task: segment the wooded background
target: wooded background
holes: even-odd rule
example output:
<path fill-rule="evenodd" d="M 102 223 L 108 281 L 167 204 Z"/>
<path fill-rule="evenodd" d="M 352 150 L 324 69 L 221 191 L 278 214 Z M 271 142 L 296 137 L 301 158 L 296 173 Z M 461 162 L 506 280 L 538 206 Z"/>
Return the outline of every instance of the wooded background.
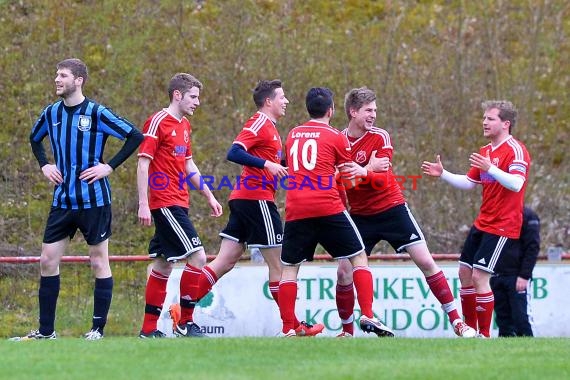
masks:
<path fill-rule="evenodd" d="M 512 135 L 525 143 L 533 159 L 525 201 L 537 210 L 542 220 L 543 248 L 557 244 L 568 246 L 570 232 L 569 157 L 565 143 L 570 139 L 569 87 L 570 83 L 570 4 L 565 0 L 470 1 L 240 0 L 210 1 L 57 0 L 0 1 L 0 107 L 0 237 L 1 255 L 39 255 L 44 226 L 53 192 L 34 159 L 27 139 L 32 125 L 44 107 L 57 99 L 54 92 L 55 63 L 65 58 L 78 57 L 86 62 L 91 73 L 84 94 L 106 105 L 141 128 L 146 117 L 168 104 L 166 85 L 174 72 L 190 72 L 204 83 L 200 107 L 192 118 L 194 158 L 203 174 L 237 176 L 240 167 L 225 160 L 226 151 L 248 117 L 256 111 L 250 94 L 258 80 L 280 78 L 291 103 L 279 125 L 281 135 L 308 118 L 303 104 L 306 91 L 313 86 L 328 86 L 335 92 L 338 113 L 331 123 L 341 129 L 347 124 L 342 105 L 345 92 L 354 87 L 367 86 L 378 93 L 378 126 L 390 131 L 395 149 L 393 164 L 397 175 L 420 175 L 420 163 L 441 153 L 445 168 L 455 173 L 467 172 L 469 154 L 488 142 L 483 138 L 481 101 L 488 99 L 509 99 L 518 107 L 520 116 Z M 431 178 L 421 178 L 416 190 L 406 189 L 407 199 L 427 238 L 431 251 L 441 253 L 458 252 L 480 204 L 480 191 L 463 192 Z M 136 157 L 132 157 L 111 175 L 114 220 L 110 254 L 144 254 L 153 229 L 139 227 L 137 220 Z M 218 233 L 227 222 L 227 190 L 215 192 L 226 213 L 221 219 L 211 218 L 205 201 L 197 194 L 192 195 L 191 215 L 208 253 L 218 252 Z M 87 249 L 78 233 L 68 254 L 85 254 Z M 108 160 L 122 144 L 112 138 L 105 152 Z M 282 209 L 284 194 L 280 191 L 278 201 Z"/>

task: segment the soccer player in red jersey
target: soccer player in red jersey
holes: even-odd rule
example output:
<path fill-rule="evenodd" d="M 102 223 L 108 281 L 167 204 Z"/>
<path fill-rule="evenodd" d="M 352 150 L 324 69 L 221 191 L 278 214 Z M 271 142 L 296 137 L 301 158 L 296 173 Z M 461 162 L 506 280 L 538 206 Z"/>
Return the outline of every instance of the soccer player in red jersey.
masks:
<path fill-rule="evenodd" d="M 398 182 L 393 172 L 391 163 L 393 152 L 393 148 L 389 134 L 386 130 L 374 127 L 377 109 L 375 92 L 365 87 L 350 90 L 345 97 L 345 111 L 349 121 L 347 128 L 342 131 L 350 143 L 353 162 L 346 164 L 341 171 L 363 181 L 357 183 L 353 186 L 346 186 L 346 192 L 351 216 L 363 239 L 366 252 L 370 254 L 375 245 L 381 240 L 385 240 L 398 252 L 407 252 L 413 261 L 423 273 L 432 292 L 441 304 L 443 309 L 447 314 L 456 334 L 462 337 L 474 337 L 477 333 L 463 322 L 457 310 L 455 300 L 444 274 L 432 258 L 420 227 L 413 216 L 407 204 Z M 353 333 L 353 314 L 354 298 L 352 268 L 348 260 L 339 260 L 336 294 L 337 307 L 342 323 L 343 330 L 338 337 L 351 337 Z M 382 180 L 372 170 L 380 172 L 385 175 Z"/>
<path fill-rule="evenodd" d="M 280 256 L 283 236 L 283 227 L 275 202 L 275 193 L 278 181 L 287 174 L 287 168 L 281 165 L 282 155 L 282 141 L 275 123 L 284 116 L 288 102 L 280 80 L 261 80 L 253 91 L 253 98 L 258 110 L 246 123 L 234 141 L 227 155 L 228 160 L 242 165 L 242 171 L 229 197 L 230 216 L 226 227 L 220 234 L 222 239 L 220 249 L 215 259 L 203 268 L 200 283 L 199 295 L 204 296 L 221 277 L 233 268 L 247 247 L 260 249 L 269 270 L 269 289 L 274 299 L 278 304 L 278 293 L 281 270 Z M 321 332 L 325 326 L 321 324 L 312 325 L 295 319 L 294 328 L 297 336 L 312 336 Z"/>
<path fill-rule="evenodd" d="M 349 143 L 344 135 L 328 124 L 334 113 L 333 93 L 330 89 L 319 87 L 309 89 L 306 98 L 306 108 L 312 120 L 294 128 L 289 132 L 286 143 L 289 182 L 286 197 L 286 218 L 283 247 L 280 260 L 283 264 L 282 275 L 279 287 L 279 304 L 283 327 L 280 335 L 285 337 L 294 336 L 295 305 L 297 294 L 297 279 L 299 268 L 302 262 L 312 260 L 316 248 L 319 243 L 336 259 L 347 259 L 353 266 L 354 282 L 361 311 L 360 326 L 365 332 L 372 332 L 380 336 L 394 336 L 393 332 L 374 316 L 372 308 L 373 298 L 372 276 L 368 267 L 367 258 L 362 240 L 341 199 L 335 179 L 338 168 L 351 162 Z"/>
<path fill-rule="evenodd" d="M 191 116 L 199 105 L 199 97 L 202 85 L 194 76 L 184 73 L 178 73 L 171 78 L 168 89 L 170 105 L 150 116 L 145 123 L 143 130 L 144 140 L 140 147 L 137 174 L 137 182 L 139 201 L 138 217 L 141 225 L 149 227 L 154 219 L 155 227 L 155 234 L 149 245 L 149 256 L 154 258 L 146 287 L 144 320 L 140 334 L 141 338 L 162 338 L 165 334 L 157 329 L 157 321 L 161 313 L 166 294 L 167 281 L 174 263 L 182 260 L 187 261 L 180 280 L 180 300 L 181 314 L 179 322 L 174 328 L 174 335 L 188 337 L 192 336 L 199 337 L 204 336 L 199 326 L 193 322 L 193 312 L 197 301 L 198 281 L 202 268 L 206 262 L 206 255 L 200 239 L 188 215 L 189 201 L 188 187 L 196 189 L 205 197 L 212 211 L 211 216 L 217 217 L 222 215 L 222 208 L 202 179 L 199 171 L 192 157 L 191 140 L 191 125 L 186 116 Z"/>
<path fill-rule="evenodd" d="M 466 239 L 459 261 L 459 276 L 462 287 L 460 291 L 463 313 L 467 324 L 479 331 L 479 336 L 489 338 L 495 300 L 490 285 L 490 278 L 496 268 L 500 268 L 502 258 L 519 249 L 519 238 L 522 226 L 524 197 L 531 159 L 526 147 L 511 135 L 511 130 L 515 125 L 518 111 L 510 101 L 483 101 L 483 135 L 491 141 L 476 153 L 472 153 L 469 159 L 471 167 L 466 175 L 453 174 L 444 170 L 439 154 L 434 162 L 423 161 L 422 168 L 424 174 L 439 177 L 453 186 L 462 189 L 472 189 L 478 184 L 482 185 L 482 202 L 480 210 Z"/>

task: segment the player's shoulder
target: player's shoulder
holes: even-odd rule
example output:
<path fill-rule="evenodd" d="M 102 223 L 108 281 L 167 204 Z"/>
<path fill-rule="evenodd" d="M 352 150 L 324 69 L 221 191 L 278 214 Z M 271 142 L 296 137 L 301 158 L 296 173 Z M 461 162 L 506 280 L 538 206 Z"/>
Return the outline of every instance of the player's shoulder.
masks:
<path fill-rule="evenodd" d="M 79 107 L 84 109 L 86 113 L 91 113 L 91 114 L 95 113 L 98 115 L 106 111 L 113 113 L 113 110 L 109 107 L 94 100 L 86 97 L 83 102 L 83 106 Z"/>
<path fill-rule="evenodd" d="M 372 134 L 383 135 L 389 135 L 389 134 L 385 129 L 378 127 L 374 126 L 368 131 Z"/>
<path fill-rule="evenodd" d="M 289 134 L 295 133 L 310 134 L 323 134 L 342 135 L 343 132 L 331 126 L 324 123 L 320 123 L 309 121 L 309 122 L 299 125 L 295 127 L 290 130 Z"/>
<path fill-rule="evenodd" d="M 53 109 L 57 109 L 63 106 L 63 100 L 60 99 L 43 107 L 42 113 L 48 113 Z"/>
<path fill-rule="evenodd" d="M 330 126 L 325 126 L 318 128 L 321 129 L 326 132 L 324 133 L 329 133 L 336 136 L 337 135 L 343 135 L 343 131 L 335 128 L 329 125 Z"/>
<path fill-rule="evenodd" d="M 145 136 L 149 135 L 150 136 L 157 136 L 160 131 L 160 126 L 165 123 L 166 120 L 168 120 L 169 113 L 165 109 L 161 109 L 148 117 L 145 123 L 145 127 L 148 127 L 145 133 Z"/>
<path fill-rule="evenodd" d="M 384 129 L 377 127 L 373 127 L 368 131 L 369 135 L 370 135 L 377 138 L 380 138 L 386 141 L 390 141 L 390 136 L 388 132 Z"/>
<path fill-rule="evenodd" d="M 258 111 L 248 119 L 243 126 L 243 130 L 248 130 L 256 135 L 260 133 L 265 129 L 270 126 L 274 125 L 273 121 L 263 112 Z"/>
<path fill-rule="evenodd" d="M 148 117 L 147 122 L 152 123 L 160 123 L 164 121 L 169 115 L 166 109 L 162 109 L 155 112 Z"/>
<path fill-rule="evenodd" d="M 513 149 L 521 149 L 526 150 L 526 148 L 525 144 L 521 141 L 512 136 L 509 136 L 511 137 L 507 140 L 507 144 Z"/>
<path fill-rule="evenodd" d="M 56 108 L 64 105 L 64 103 L 62 99 L 60 99 L 44 107 L 45 109 L 52 108 Z"/>
<path fill-rule="evenodd" d="M 523 160 L 530 158 L 529 155 L 528 151 L 526 147 L 523 143 L 512 136 L 511 136 L 507 139 L 506 144 L 505 144 L 512 153 L 514 156 L 515 160 Z"/>

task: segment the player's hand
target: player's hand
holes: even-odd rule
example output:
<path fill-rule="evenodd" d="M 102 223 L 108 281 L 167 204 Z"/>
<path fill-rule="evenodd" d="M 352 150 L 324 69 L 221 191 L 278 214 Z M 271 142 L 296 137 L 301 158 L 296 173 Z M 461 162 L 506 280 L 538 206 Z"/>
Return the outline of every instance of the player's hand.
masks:
<path fill-rule="evenodd" d="M 484 156 L 478 153 L 472 153 L 469 159 L 471 166 L 479 169 L 485 171 L 485 172 L 489 170 L 492 165 L 489 155 L 488 151 L 486 156 Z"/>
<path fill-rule="evenodd" d="M 221 216 L 223 213 L 222 207 L 213 195 L 212 196 L 208 198 L 208 203 L 212 211 L 211 215 L 209 216 L 217 217 Z"/>
<path fill-rule="evenodd" d="M 90 184 L 94 183 L 94 182 L 103 178 L 111 174 L 114 170 L 108 164 L 100 163 L 95 166 L 86 169 L 80 173 L 79 179 L 86 181 Z"/>
<path fill-rule="evenodd" d="M 426 161 L 423 162 L 421 166 L 423 173 L 432 176 L 436 177 L 440 177 L 442 175 L 443 171 L 443 164 L 442 166 L 440 155 L 436 155 L 436 162 L 434 163 Z"/>
<path fill-rule="evenodd" d="M 271 162 L 273 161 L 266 160 L 265 165 L 265 169 L 266 169 L 273 175 L 280 179 L 288 175 L 287 167 L 285 167 L 277 163 Z"/>
<path fill-rule="evenodd" d="M 347 179 L 351 180 L 357 178 L 363 178 L 367 176 L 367 169 L 354 162 L 348 162 L 338 167 L 343 179 Z"/>
<path fill-rule="evenodd" d="M 63 181 L 63 177 L 61 173 L 55 164 L 47 164 L 41 167 L 41 169 L 44 175 L 49 181 L 55 185 L 60 185 Z"/>
<path fill-rule="evenodd" d="M 148 204 L 139 204 L 138 215 L 138 219 L 140 224 L 144 226 L 151 226 L 152 224 L 152 219 L 150 210 Z"/>
<path fill-rule="evenodd" d="M 383 157 L 379 158 L 375 156 L 377 151 L 376 150 L 371 153 L 371 156 L 368 164 L 364 167 L 368 170 L 375 172 L 384 172 L 389 170 L 391 163 L 390 164 L 390 159 L 387 157 Z"/>
<path fill-rule="evenodd" d="M 517 277 L 516 284 L 516 291 L 519 292 L 523 292 L 527 289 L 528 281 L 528 280 L 521 277 Z"/>

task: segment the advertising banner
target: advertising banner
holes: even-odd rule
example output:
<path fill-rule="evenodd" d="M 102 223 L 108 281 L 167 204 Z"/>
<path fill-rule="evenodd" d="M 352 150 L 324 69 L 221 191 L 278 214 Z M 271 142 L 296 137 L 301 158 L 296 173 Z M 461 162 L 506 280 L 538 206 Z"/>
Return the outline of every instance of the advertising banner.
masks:
<path fill-rule="evenodd" d="M 278 308 L 268 291 L 267 266 L 243 264 L 236 267 L 219 280 L 211 292 L 201 300 L 194 314 L 196 323 L 211 337 L 265 336 L 276 336 L 282 327 Z M 373 307 L 375 314 L 395 332 L 397 337 L 455 337 L 453 330 L 437 299 L 432 294 L 420 270 L 413 265 L 386 264 L 371 266 L 374 288 L 374 302 Z M 534 278 L 531 284 L 531 299 L 530 304 L 535 336 L 544 337 L 570 337 L 570 305 L 564 293 L 570 288 L 570 265 L 558 264 L 538 264 L 534 271 Z M 296 305 L 297 318 L 312 323 L 322 323 L 326 326 L 322 336 L 334 337 L 340 332 L 341 326 L 335 303 L 336 267 L 334 263 L 308 264 L 301 266 L 298 282 L 298 297 Z M 179 284 L 182 268 L 175 268 L 168 282 L 167 295 L 158 328 L 169 335 L 172 335 L 172 323 L 168 314 L 169 304 L 178 302 Z M 460 285 L 455 264 L 439 265 L 445 273 L 460 310 L 459 293 Z M 356 324 L 355 329 L 356 336 L 370 336 L 362 332 Z M 356 301 L 355 310 L 355 322 L 360 317 L 360 311 Z M 497 336 L 497 328 L 493 326 L 492 336 Z"/>

